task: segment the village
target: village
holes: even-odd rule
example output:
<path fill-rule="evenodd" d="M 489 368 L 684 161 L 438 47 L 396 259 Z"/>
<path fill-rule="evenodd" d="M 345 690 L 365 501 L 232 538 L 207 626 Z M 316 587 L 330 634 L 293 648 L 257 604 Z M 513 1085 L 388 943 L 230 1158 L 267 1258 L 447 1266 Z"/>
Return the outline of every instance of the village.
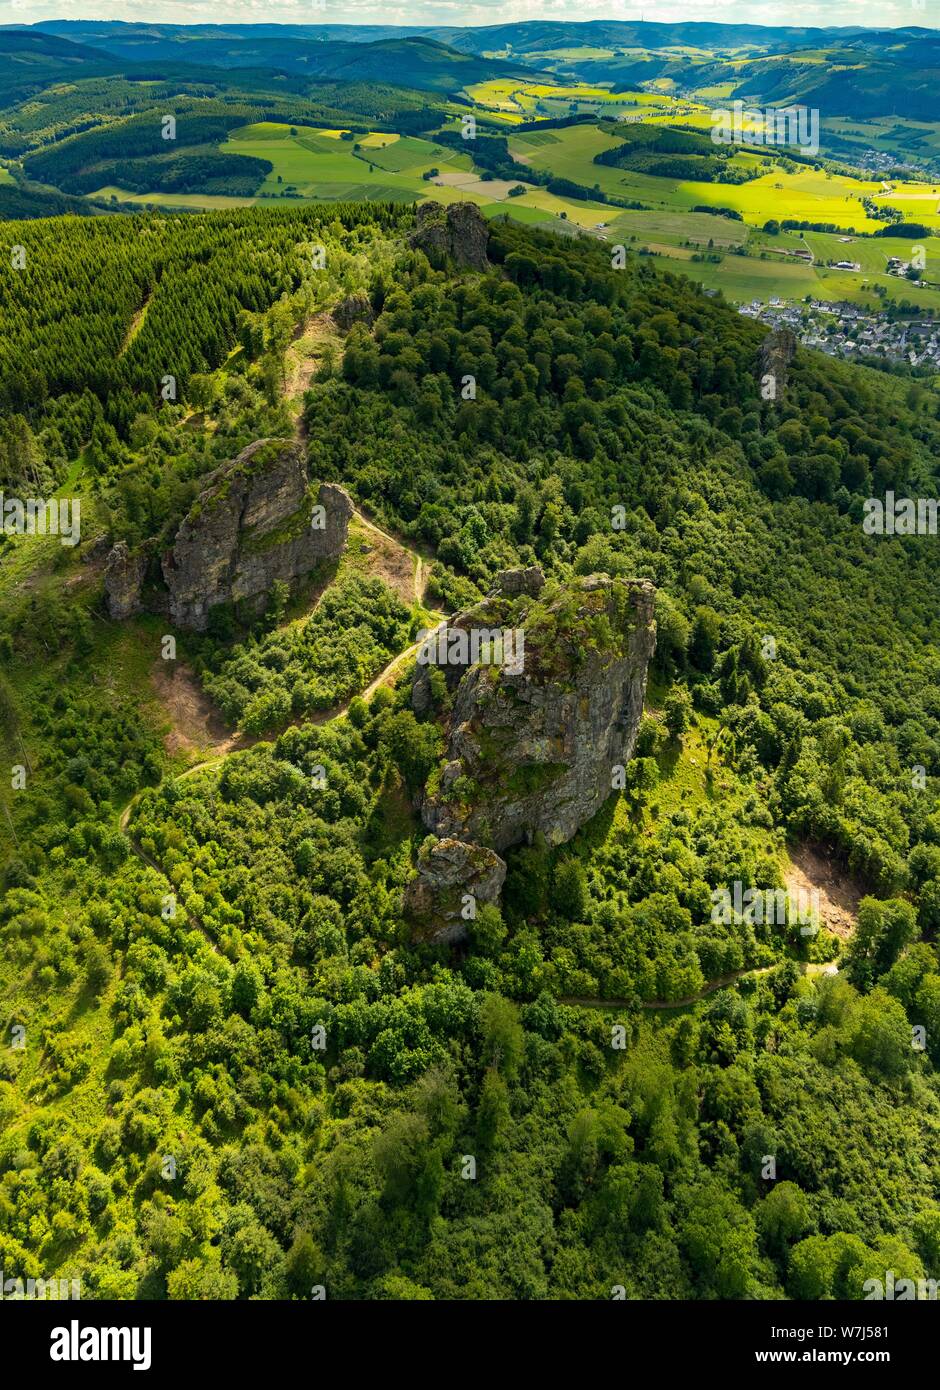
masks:
<path fill-rule="evenodd" d="M 881 361 L 906 364 L 913 368 L 925 367 L 940 370 L 940 318 L 899 319 L 847 302 L 830 302 L 813 298 L 797 305 L 772 295 L 767 303 L 756 299 L 739 307 L 739 313 L 775 328 L 788 327 L 795 333 L 801 343 L 836 357 L 851 359 L 874 358 Z"/>

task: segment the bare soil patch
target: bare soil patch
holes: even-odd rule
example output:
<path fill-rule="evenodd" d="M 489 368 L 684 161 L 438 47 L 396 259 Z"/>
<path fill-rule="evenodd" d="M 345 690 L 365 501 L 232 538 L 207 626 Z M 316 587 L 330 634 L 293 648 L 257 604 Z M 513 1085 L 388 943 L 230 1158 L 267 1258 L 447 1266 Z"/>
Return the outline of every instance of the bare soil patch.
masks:
<path fill-rule="evenodd" d="M 864 894 L 864 888 L 821 846 L 804 844 L 788 847 L 789 863 L 785 876 L 787 890 L 795 895 L 818 892 L 820 923 L 843 941 L 851 936 L 856 926 L 859 901 Z"/>
<path fill-rule="evenodd" d="M 427 562 L 430 556 L 425 547 L 412 549 L 399 537 L 381 527 L 359 510 L 355 516 L 355 521 L 365 530 L 367 543 L 376 545 L 376 559 L 388 551 L 378 551 L 377 546 L 381 540 L 396 553 L 398 558 L 391 562 L 395 570 L 403 574 L 407 568 L 408 579 L 407 588 L 398 589 L 385 574 L 378 570 L 379 577 L 384 579 L 406 603 L 418 602 L 424 603 L 430 575 L 430 568 Z M 411 542 L 410 546 L 416 546 L 416 542 Z"/>
<path fill-rule="evenodd" d="M 357 518 L 362 529 L 362 545 L 368 548 L 363 555 L 369 574 L 380 579 L 409 607 L 416 600 L 416 581 L 414 556 L 391 537 L 364 522 L 362 518 Z"/>
<path fill-rule="evenodd" d="M 158 658 L 151 672 L 152 683 L 171 723 L 171 728 L 164 738 L 165 749 L 171 756 L 182 753 L 211 751 L 220 754 L 230 751 L 240 744 L 241 736 L 226 725 L 219 711 L 205 693 L 191 668 L 183 662 L 168 663 Z"/>
<path fill-rule="evenodd" d="M 454 187 L 471 194 L 482 196 L 501 202 L 508 196 L 509 190 L 525 180 L 521 179 L 510 181 L 498 179 L 482 180 L 476 172 L 459 170 L 448 170 L 442 172 L 429 182 L 443 186 Z"/>

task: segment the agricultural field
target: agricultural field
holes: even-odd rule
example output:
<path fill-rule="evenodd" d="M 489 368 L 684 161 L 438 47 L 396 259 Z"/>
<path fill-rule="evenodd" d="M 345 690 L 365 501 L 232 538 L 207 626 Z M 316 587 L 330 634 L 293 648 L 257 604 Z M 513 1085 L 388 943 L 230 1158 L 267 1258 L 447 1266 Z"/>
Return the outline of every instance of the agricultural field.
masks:
<path fill-rule="evenodd" d="M 800 262 L 787 264 L 728 254 L 720 263 L 692 262 L 673 250 L 666 254 L 662 251 L 654 257 L 664 269 L 685 275 L 706 289 L 719 290 L 732 302 L 743 303 L 756 299 L 766 302 L 773 296 L 793 300 L 801 300 L 807 295 L 821 294 L 818 278 L 812 267 Z"/>
<path fill-rule="evenodd" d="M 378 132 L 351 141 L 340 138 L 344 132 L 274 123 L 260 123 L 236 130 L 219 148 L 222 154 L 250 155 L 267 160 L 273 168 L 253 196 L 240 198 L 199 194 L 130 193 L 112 185 L 97 191 L 95 197 L 172 207 L 204 208 L 246 206 L 259 201 L 287 198 L 305 201 L 388 201 L 407 202 L 430 196 L 430 185 L 421 178 L 424 172 L 441 165 L 473 176 L 469 157 L 424 140 Z M 446 203 L 466 196 L 459 189 L 442 188 L 434 195 Z"/>
<path fill-rule="evenodd" d="M 244 207 L 252 206 L 258 202 L 258 198 L 198 193 L 168 193 L 157 191 L 149 191 L 142 194 L 126 190 L 114 185 L 106 185 L 89 196 L 97 200 L 107 200 L 113 203 L 137 206 L 151 205 L 167 209 L 179 209 L 195 211 Z"/>
<path fill-rule="evenodd" d="M 743 244 L 748 238 L 748 229 L 740 222 L 708 213 L 656 211 L 652 212 L 628 210 L 617 212 L 610 224 L 610 238 L 614 240 L 635 237 L 639 240 L 650 240 L 677 247 L 692 243 L 693 249 L 713 246 L 718 249 L 731 248 Z"/>
<path fill-rule="evenodd" d="M 477 202 L 488 216 L 504 212 L 527 224 L 547 223 L 564 216 L 579 226 L 590 230 L 611 217 L 604 205 L 561 198 L 533 185 L 522 197 L 509 198 L 508 193 L 514 182 L 481 179 L 469 155 L 424 139 L 374 131 L 353 141 L 341 139 L 342 132 L 262 122 L 236 131 L 219 148 L 224 154 L 250 154 L 270 161 L 273 169 L 252 197 L 239 198 L 205 194 L 132 193 L 110 185 L 96 191 L 94 196 L 120 202 L 195 209 L 244 206 L 275 199 L 310 202 L 355 201 L 411 201 L 432 198 L 443 203 L 468 200 Z M 433 169 L 441 171 L 430 180 L 422 176 Z"/>
<path fill-rule="evenodd" d="M 910 263 L 916 246 L 922 246 L 926 260 L 926 279 L 940 281 L 940 242 L 930 238 L 920 241 L 908 238 L 854 238 L 849 241 L 829 233 L 806 232 L 801 234 L 805 243 L 812 251 L 817 262 L 848 260 L 859 264 L 861 274 L 884 274 L 888 258 L 895 257 L 904 262 Z"/>
<path fill-rule="evenodd" d="M 660 113 L 676 115 L 688 105 L 661 94 L 641 90 L 615 91 L 603 86 L 588 84 L 530 84 L 508 79 L 497 79 L 467 87 L 466 95 L 486 113 L 497 113 L 520 122 L 543 118 L 554 118 L 585 112 L 607 117 L 628 119 Z"/>
<path fill-rule="evenodd" d="M 925 310 L 940 311 L 940 290 L 930 287 L 918 287 L 902 278 L 887 275 L 867 276 L 816 266 L 803 262 L 783 262 L 727 255 L 718 263 L 691 262 L 687 252 L 648 244 L 666 268 L 686 275 L 706 288 L 720 290 L 731 302 L 742 303 L 755 299 L 766 301 L 773 296 L 788 300 L 800 300 L 810 296 L 831 302 L 843 301 L 874 309 L 885 307 L 873 290 L 876 285 L 885 287 L 885 302 L 907 302 Z"/>
<path fill-rule="evenodd" d="M 688 209 L 705 204 L 732 208 L 750 225 L 761 226 L 770 218 L 831 222 L 870 232 L 882 225 L 866 213 L 861 199 L 903 208 L 905 218 L 940 227 L 940 187 L 912 183 L 894 184 L 887 192 L 881 180 L 863 181 L 799 165 L 792 173 L 772 163 L 766 151 L 741 150 L 732 163 L 742 170 L 766 165 L 769 172 L 740 184 L 676 181 L 592 163 L 595 155 L 620 143 L 617 136 L 598 126 L 584 125 L 546 132 L 526 132 L 510 137 L 510 149 L 516 158 L 577 182 L 599 185 L 606 194 L 637 199 L 658 208 Z"/>
<path fill-rule="evenodd" d="M 725 252 L 719 262 L 691 260 L 695 250 L 703 250 L 701 230 L 686 237 L 653 214 L 630 212 L 621 214 L 610 227 L 609 240 L 621 239 L 635 250 L 637 243 L 662 261 L 664 267 L 687 275 L 708 289 L 719 289 L 733 302 L 766 301 L 772 296 L 795 301 L 810 296 L 834 302 L 844 301 L 874 308 L 882 307 L 879 293 L 884 290 L 884 303 L 907 302 L 924 309 L 940 310 L 940 266 L 940 251 L 929 238 L 924 244 L 901 238 L 841 238 L 833 234 L 806 232 L 782 232 L 774 237 L 723 219 L 694 216 L 706 222 L 724 222 L 731 236 L 738 229 L 738 242 L 709 235 L 709 252 Z M 922 287 L 885 270 L 889 255 L 910 263 L 914 245 L 922 244 L 926 252 L 926 279 L 933 284 Z M 860 264 L 860 271 L 837 269 L 826 264 L 843 260 Z M 811 262 L 792 254 L 799 249 L 809 249 L 815 259 Z M 681 229 L 688 219 L 680 216 L 671 220 Z M 735 244 L 747 249 L 744 255 L 734 254 Z"/>
<path fill-rule="evenodd" d="M 453 157 L 452 153 L 423 140 L 403 139 L 386 143 L 376 141 L 357 150 L 358 141 L 341 139 L 342 132 L 264 123 L 236 131 L 220 148 L 223 154 L 252 154 L 271 162 L 272 170 L 257 192 L 260 198 L 283 197 L 286 193 L 317 201 L 357 200 L 410 201 L 426 191 L 420 176 L 424 171 Z"/>
<path fill-rule="evenodd" d="M 221 154 L 260 156 L 272 169 L 252 196 L 237 197 L 196 193 L 133 193 L 110 184 L 94 192 L 97 199 L 188 210 L 229 208 L 285 200 L 313 203 L 344 201 L 474 201 L 488 218 L 505 215 L 524 224 L 587 232 L 613 245 L 619 242 L 645 250 L 737 302 L 774 295 L 793 300 L 811 295 L 876 305 L 875 286 L 882 286 L 887 301 L 907 300 L 929 309 L 940 307 L 938 292 L 886 274 L 888 256 L 909 260 L 913 241 L 857 235 L 850 244 L 833 234 L 786 232 L 771 237 L 761 230 L 769 219 L 830 223 L 870 234 L 884 225 L 868 213 L 862 201 L 901 208 L 906 219 L 940 229 L 940 185 L 856 179 L 804 165 L 780 166 L 762 148 L 737 152 L 730 165 L 744 172 L 766 171 L 739 184 L 677 180 L 593 162 L 595 157 L 623 143 L 616 125 L 608 121 L 507 133 L 509 155 L 520 165 L 518 180 L 488 176 L 474 164 L 472 141 L 459 150 L 429 138 L 378 131 L 353 136 L 347 131 L 262 121 L 234 130 L 218 147 Z M 564 196 L 525 180 L 525 165 L 613 197 L 642 203 L 643 209 L 622 209 L 596 199 Z M 520 98 L 518 83 L 489 82 L 476 95 L 492 102 Z M 650 121 L 660 124 L 668 117 L 661 103 L 639 92 Z M 927 279 L 940 278 L 939 254 L 927 249 Z M 539 102 L 558 89 L 534 85 L 526 89 L 527 99 Z M 701 130 L 710 120 L 704 107 L 681 122 Z M 858 261 L 859 272 L 829 268 L 826 261 Z M 696 210 L 710 207 L 734 210 L 738 219 Z M 721 261 L 692 260 L 696 253 L 723 254 Z M 583 96 L 598 94 L 585 86 L 565 89 Z M 509 196 L 521 183 L 524 194 Z"/>

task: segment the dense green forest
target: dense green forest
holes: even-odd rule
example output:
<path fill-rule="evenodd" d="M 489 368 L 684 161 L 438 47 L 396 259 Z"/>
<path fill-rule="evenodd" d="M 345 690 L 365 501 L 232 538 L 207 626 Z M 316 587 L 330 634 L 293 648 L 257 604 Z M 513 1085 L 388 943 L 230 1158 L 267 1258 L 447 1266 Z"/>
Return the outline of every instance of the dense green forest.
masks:
<path fill-rule="evenodd" d="M 0 536 L 0 740 L 14 774 L 0 783 L 0 1027 L 0 1258 L 8 1272 L 81 1275 L 84 1298 L 267 1298 L 435 1299 L 656 1298 L 860 1298 L 866 1278 L 935 1276 L 940 1262 L 940 721 L 935 536 L 865 536 L 861 509 L 867 496 L 938 496 L 940 399 L 932 389 L 798 350 L 776 400 L 761 395 L 761 327 L 638 257 L 617 270 L 603 245 L 494 224 L 484 274 L 434 266 L 409 240 L 411 208 L 339 205 L 300 209 L 46 220 L 3 227 L 26 253 L 0 296 L 0 489 L 82 497 L 84 543 L 73 553 L 50 537 Z M 412 643 L 415 613 L 374 578 L 343 578 L 301 615 L 277 592 L 262 616 L 225 612 L 204 637 L 178 635 L 180 651 L 228 722 L 260 740 L 206 757 L 173 741 L 152 679 L 169 621 L 157 612 L 113 623 L 102 606 L 101 537 L 164 547 L 209 473 L 256 438 L 298 430 L 313 480 L 337 482 L 430 570 L 426 602 L 450 613 L 480 597 L 506 565 L 539 563 L 553 589 L 596 571 L 656 582 L 658 642 L 645 715 L 625 784 L 569 844 L 512 849 L 502 907 L 481 910 L 458 948 L 415 941 L 400 897 L 425 834 L 415 807 L 440 762 L 442 690 L 419 716 L 405 678 L 358 699 L 382 664 Z M 802 934 L 796 921 L 715 923 L 712 894 L 730 883 L 781 887 L 787 846 L 823 845 L 862 894 L 854 932 Z M 324 332 L 298 419 L 289 386 L 296 340 L 312 321 Z M 370 312 L 341 334 L 325 318 L 346 296 L 368 296 Z"/>

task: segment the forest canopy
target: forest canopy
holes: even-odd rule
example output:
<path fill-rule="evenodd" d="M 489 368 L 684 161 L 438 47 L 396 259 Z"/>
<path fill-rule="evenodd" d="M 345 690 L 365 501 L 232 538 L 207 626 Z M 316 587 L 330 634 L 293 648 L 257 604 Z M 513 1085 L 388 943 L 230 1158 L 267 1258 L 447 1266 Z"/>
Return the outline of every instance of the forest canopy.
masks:
<path fill-rule="evenodd" d="M 936 1275 L 940 1246 L 940 957 L 940 717 L 935 536 L 865 536 L 862 503 L 887 491 L 937 497 L 940 424 L 936 391 L 798 349 L 779 399 L 763 399 L 758 368 L 762 329 L 639 257 L 614 270 L 609 247 L 497 223 L 484 273 L 434 267 L 410 241 L 410 208 L 335 206 L 17 223 L 26 263 L 0 300 L 0 488 L 78 489 L 92 525 L 74 557 L 44 538 L 3 537 L 0 552 L 0 737 L 25 786 L 1 795 L 0 975 L 6 1028 L 22 1027 L 27 1046 L 0 1051 L 0 1249 L 5 1269 L 81 1276 L 86 1298 L 305 1298 L 314 1284 L 348 1299 L 606 1299 L 617 1285 L 631 1298 L 859 1298 L 869 1277 Z M 624 784 L 566 846 L 535 839 L 510 851 L 503 904 L 480 911 L 459 948 L 416 941 L 401 904 L 424 833 L 416 808 L 442 757 L 443 682 L 427 711 L 414 710 L 407 676 L 357 698 L 414 637 L 414 611 L 375 577 L 344 577 L 298 617 L 280 594 L 258 620 L 225 613 L 203 639 L 179 636 L 180 656 L 240 744 L 207 757 L 175 740 L 159 697 L 165 614 L 109 622 L 102 603 L 101 538 L 164 547 L 208 474 L 254 439 L 298 430 L 314 479 L 337 482 L 430 572 L 426 601 L 449 613 L 487 594 L 502 569 L 539 564 L 551 582 L 600 573 L 655 581 L 658 638 L 645 715 Z M 716 923 L 713 894 L 734 883 L 781 889 L 790 847 L 821 845 L 860 892 L 852 930 L 803 933 L 797 920 Z M 320 333 L 299 416 L 291 413 L 291 349 L 312 320 Z M 332 311 L 350 299 L 363 311 L 341 330 Z"/>

